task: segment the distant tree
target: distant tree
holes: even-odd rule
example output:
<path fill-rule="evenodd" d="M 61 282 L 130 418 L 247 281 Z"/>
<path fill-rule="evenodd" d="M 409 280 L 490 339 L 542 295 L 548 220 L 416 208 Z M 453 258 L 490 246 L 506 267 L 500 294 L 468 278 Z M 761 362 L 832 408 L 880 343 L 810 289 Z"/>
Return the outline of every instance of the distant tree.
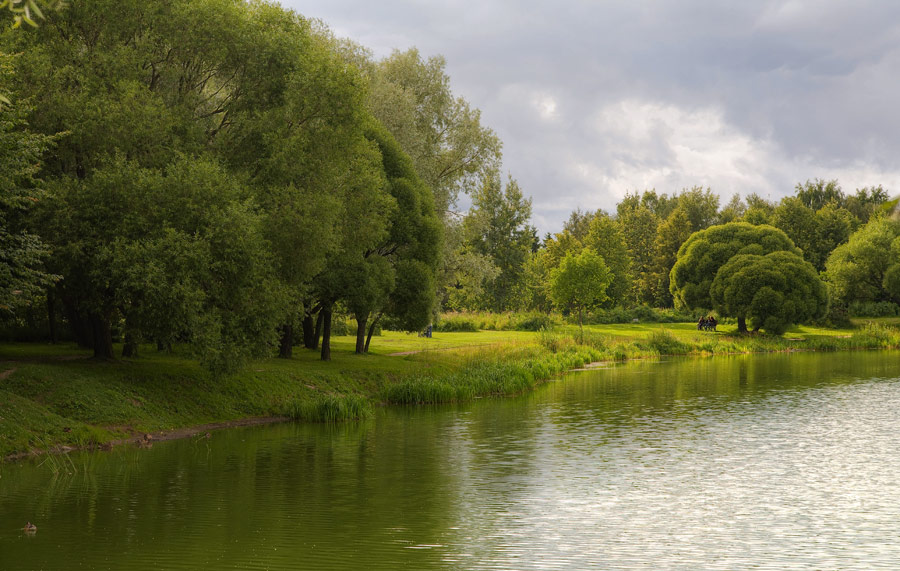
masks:
<path fill-rule="evenodd" d="M 802 257 L 802 252 L 795 246 L 784 232 L 771 226 L 756 226 L 743 222 L 736 222 L 723 225 L 713 226 L 690 236 L 679 249 L 676 262 L 670 274 L 670 291 L 677 307 L 710 309 L 714 306 L 710 295 L 710 287 L 718 272 L 732 257 L 742 254 L 753 254 L 762 256 L 777 251 L 786 251 Z M 746 332 L 746 323 L 744 317 L 738 315 L 739 331 Z"/>
<path fill-rule="evenodd" d="M 837 180 L 825 181 L 821 179 L 815 179 L 811 181 L 796 185 L 796 196 L 804 205 L 815 211 L 820 209 L 829 203 L 834 203 L 842 207 L 846 198 Z"/>
<path fill-rule="evenodd" d="M 654 303 L 654 286 L 653 271 L 655 256 L 655 245 L 658 227 L 660 223 L 659 218 L 646 206 L 634 200 L 635 205 L 629 206 L 623 202 L 618 205 L 617 212 L 617 220 L 621 226 L 628 255 L 631 261 L 632 288 L 628 298 L 633 303 Z"/>
<path fill-rule="evenodd" d="M 880 217 L 876 217 L 852 235 L 847 243 L 836 248 L 829 257 L 826 263 L 826 279 L 830 285 L 833 298 L 835 303 L 846 304 L 855 301 L 891 301 L 900 304 L 900 291 L 897 287 L 898 277 L 900 273 L 900 221 Z"/>
<path fill-rule="evenodd" d="M 441 304 L 444 308 L 457 311 L 477 307 L 480 301 L 484 298 L 486 285 L 496 279 L 500 272 L 491 257 L 475 251 L 472 245 L 466 242 L 463 223 L 450 223 L 445 226 L 445 242 L 450 243 L 444 248 L 447 255 L 442 266 L 443 275 L 437 279 L 441 286 Z"/>
<path fill-rule="evenodd" d="M 800 323 L 824 315 L 827 308 L 827 290 L 813 266 L 794 253 L 787 251 L 774 251 L 765 255 L 741 254 L 732 257 L 718 271 L 710 287 L 710 295 L 713 307 L 721 315 L 736 317 L 741 321 L 749 321 L 754 330 L 764 329 L 771 334 L 782 334 L 791 324 Z"/>
<path fill-rule="evenodd" d="M 482 184 L 472 195 L 473 203 L 465 220 L 467 242 L 475 253 L 488 256 L 499 271 L 497 277 L 485 285 L 485 300 L 481 305 L 485 308 L 497 311 L 511 309 L 514 304 L 514 294 L 524 273 L 524 266 L 535 238 L 535 230 L 529 223 L 531 212 L 531 200 L 524 197 L 516 181 L 510 177 L 504 189 L 499 173 L 495 171 L 485 178 Z"/>
<path fill-rule="evenodd" d="M 623 228 L 619 222 L 603 212 L 599 212 L 591 221 L 588 234 L 585 240 L 585 247 L 590 248 L 600 256 L 613 275 L 613 279 L 606 291 L 607 298 L 604 303 L 605 306 L 610 307 L 623 303 L 631 288 L 631 262 L 623 234 Z"/>
<path fill-rule="evenodd" d="M 678 203 L 678 207 L 684 210 L 690 222 L 692 230 L 695 232 L 706 228 L 716 223 L 718 217 L 719 197 L 708 188 L 704 189 L 696 185 L 689 190 L 685 189 L 681 194 L 677 196 Z"/>
<path fill-rule="evenodd" d="M 754 193 L 753 193 L 744 198 L 747 205 L 747 209 L 743 216 L 743 221 L 747 222 L 754 225 L 771 224 L 771 219 L 776 205 Z"/>
<path fill-rule="evenodd" d="M 568 232 L 578 240 L 583 243 L 589 232 L 591 221 L 601 212 L 591 212 L 583 211 L 579 208 L 571 213 L 569 217 L 564 223 L 563 230 Z"/>
<path fill-rule="evenodd" d="M 880 184 L 879 186 L 867 187 L 857 189 L 856 193 L 847 197 L 845 201 L 846 208 L 863 224 L 867 223 L 872 215 L 878 210 L 880 206 L 888 202 L 890 198 L 887 192 Z"/>
<path fill-rule="evenodd" d="M 741 220 L 747 212 L 747 206 L 741 198 L 739 194 L 734 194 L 727 204 L 720 210 L 717 219 L 717 224 L 722 224 Z"/>
<path fill-rule="evenodd" d="M 650 294 L 656 307 L 671 307 L 674 302 L 669 288 L 670 272 L 676 261 L 679 248 L 692 234 L 690 221 L 683 209 L 676 208 L 658 227 L 653 250 L 654 254 L 650 275 L 648 280 L 651 290 Z"/>
<path fill-rule="evenodd" d="M 557 307 L 577 312 L 580 330 L 583 336 L 583 313 L 597 307 L 607 299 L 606 290 L 614 278 L 612 273 L 599 255 L 590 249 L 585 249 L 577 255 L 570 253 L 563 258 L 558 268 L 551 271 L 550 276 L 550 294 Z"/>

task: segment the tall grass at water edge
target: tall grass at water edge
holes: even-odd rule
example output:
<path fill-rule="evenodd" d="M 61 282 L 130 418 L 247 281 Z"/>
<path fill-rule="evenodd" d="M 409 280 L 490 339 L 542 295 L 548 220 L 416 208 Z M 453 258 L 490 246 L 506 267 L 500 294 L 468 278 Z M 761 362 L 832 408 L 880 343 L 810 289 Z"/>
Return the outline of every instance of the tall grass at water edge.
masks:
<path fill-rule="evenodd" d="M 382 398 L 389 404 L 415 404 L 460 402 L 482 397 L 518 394 L 531 389 L 553 376 L 584 365 L 599 358 L 600 353 L 590 347 L 570 346 L 558 352 L 549 352 L 539 347 L 522 347 L 507 351 L 498 356 L 483 355 L 472 360 L 458 371 L 442 376 L 417 375 L 387 386 L 382 390 Z"/>
<path fill-rule="evenodd" d="M 285 415 L 294 420 L 318 423 L 330 423 L 354 420 L 362 420 L 372 417 L 373 409 L 371 402 L 366 398 L 352 394 L 341 395 L 333 394 L 326 394 L 307 400 L 296 400 L 289 403 L 285 406 Z"/>

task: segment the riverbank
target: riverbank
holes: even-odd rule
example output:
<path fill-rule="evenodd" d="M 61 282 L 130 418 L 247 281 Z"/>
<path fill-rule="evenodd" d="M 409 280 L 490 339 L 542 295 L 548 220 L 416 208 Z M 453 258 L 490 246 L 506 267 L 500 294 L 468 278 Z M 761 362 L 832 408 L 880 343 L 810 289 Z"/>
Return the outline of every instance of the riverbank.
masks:
<path fill-rule="evenodd" d="M 553 377 L 591 362 L 675 355 L 711 355 L 778 351 L 900 348 L 900 329 L 879 323 L 854 330 L 833 330 L 799 327 L 780 337 L 697 332 L 692 324 L 631 324 L 587 327 L 583 336 L 572 327 L 536 333 L 514 332 L 441 333 L 430 339 L 390 332 L 374 341 L 372 355 L 354 355 L 352 337 L 335 339 L 332 362 L 322 363 L 314 352 L 298 349 L 292 359 L 269 359 L 256 362 L 236 375 L 215 379 L 185 354 L 160 353 L 150 347 L 142 347 L 138 358 L 109 362 L 92 361 L 86 352 L 69 345 L 0 344 L 0 459 L 63 447 L 76 448 L 96 447 L 140 439 L 145 434 L 158 434 L 228 423 L 254 418 L 288 417 L 305 421 L 331 421 L 369 416 L 376 405 L 463 401 L 479 397 L 514 394 L 526 391 Z"/>

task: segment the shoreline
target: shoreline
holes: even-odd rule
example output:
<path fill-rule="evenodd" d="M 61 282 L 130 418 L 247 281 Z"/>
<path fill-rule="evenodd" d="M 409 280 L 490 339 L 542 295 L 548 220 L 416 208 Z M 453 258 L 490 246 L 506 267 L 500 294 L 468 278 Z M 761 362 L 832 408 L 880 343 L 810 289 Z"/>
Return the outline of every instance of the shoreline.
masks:
<path fill-rule="evenodd" d="M 292 360 L 270 359 L 256 362 L 236 375 L 214 379 L 186 356 L 147 352 L 139 359 L 110 363 L 69 355 L 48 355 L 41 347 L 9 347 L 20 354 L 0 360 L 0 451 L 6 448 L 0 462 L 16 461 L 40 455 L 94 449 L 104 450 L 127 444 L 147 447 L 154 442 L 185 438 L 215 430 L 296 420 L 302 422 L 353 420 L 345 410 L 349 400 L 370 410 L 375 406 L 457 402 L 525 393 L 563 373 L 606 368 L 615 364 L 660 357 L 693 358 L 789 352 L 821 352 L 900 349 L 900 332 L 893 328 L 876 331 L 859 330 L 852 335 L 836 334 L 803 338 L 737 337 L 721 334 L 698 337 L 686 326 L 670 329 L 662 325 L 646 338 L 622 328 L 620 337 L 597 333 L 578 338 L 563 332 L 537 333 L 529 339 L 490 340 L 491 335 L 463 334 L 440 342 L 457 344 L 419 350 L 407 344 L 407 350 L 361 356 L 342 351 L 329 363 L 320 362 L 315 354 L 299 353 Z M 216 417 L 230 420 L 196 422 Z"/>

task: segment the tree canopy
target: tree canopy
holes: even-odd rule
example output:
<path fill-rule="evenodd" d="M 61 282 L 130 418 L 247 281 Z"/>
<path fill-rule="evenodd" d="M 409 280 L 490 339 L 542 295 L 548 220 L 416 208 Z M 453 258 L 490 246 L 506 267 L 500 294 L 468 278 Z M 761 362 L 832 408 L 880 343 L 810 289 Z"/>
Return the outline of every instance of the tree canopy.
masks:
<path fill-rule="evenodd" d="M 597 307 L 607 299 L 607 290 L 613 279 L 613 274 L 604 262 L 603 258 L 591 249 L 585 249 L 577 254 L 570 252 L 562 259 L 558 267 L 550 271 L 550 281 L 549 290 L 554 303 L 561 309 L 577 312 L 579 320 L 579 325 L 583 332 L 583 313 Z"/>
<path fill-rule="evenodd" d="M 802 257 L 801 252 L 781 230 L 767 225 L 756 226 L 741 222 L 736 222 L 711 227 L 691 235 L 679 249 L 676 262 L 671 272 L 670 283 L 670 290 L 677 305 L 692 308 L 712 308 L 709 290 L 718 270 L 733 257 L 740 254 L 750 254 L 763 255 L 776 251 L 788 251 Z"/>
<path fill-rule="evenodd" d="M 749 321 L 754 330 L 763 329 L 769 333 L 781 334 L 792 324 L 804 322 L 824 315 L 828 305 L 827 290 L 813 266 L 795 253 L 787 251 L 774 251 L 765 255 L 751 254 L 739 254 L 732 257 L 719 269 L 710 287 L 710 295 L 713 307 L 720 315 L 735 317 L 742 321 Z"/>

